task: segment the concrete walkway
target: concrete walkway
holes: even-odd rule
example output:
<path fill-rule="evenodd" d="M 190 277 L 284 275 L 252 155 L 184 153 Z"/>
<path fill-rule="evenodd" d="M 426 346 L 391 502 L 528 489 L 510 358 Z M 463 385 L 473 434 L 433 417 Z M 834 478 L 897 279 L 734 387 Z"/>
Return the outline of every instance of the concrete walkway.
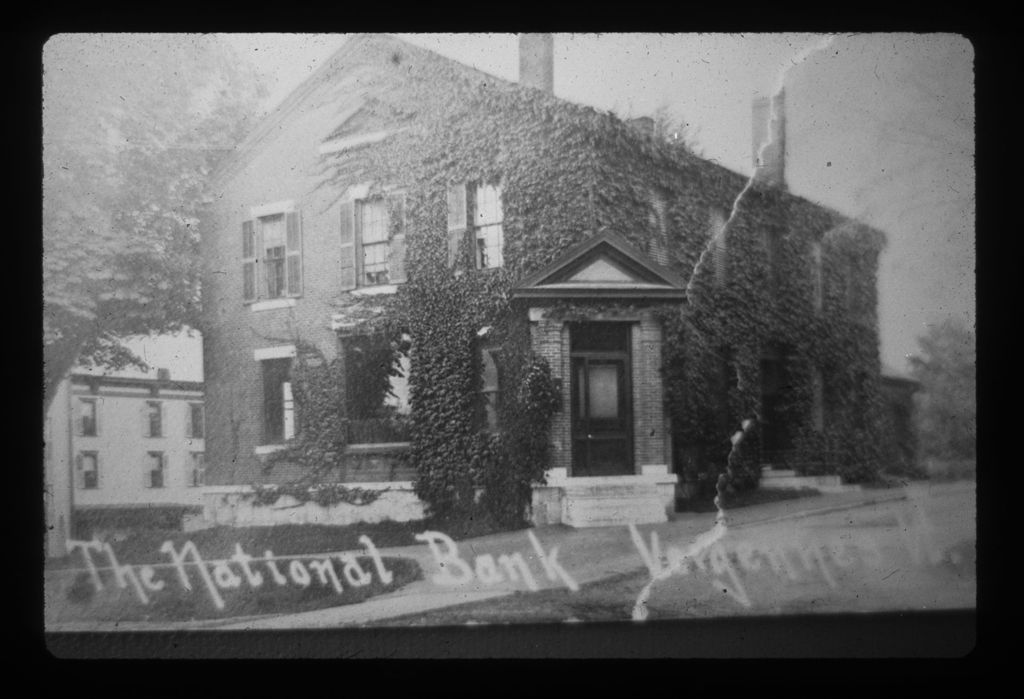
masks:
<path fill-rule="evenodd" d="M 299 613 L 187 624 L 188 628 L 209 628 L 238 630 L 261 629 L 314 628 L 366 625 L 381 620 L 538 589 L 569 588 L 637 571 L 645 566 L 626 526 L 577 529 L 561 526 L 551 526 L 498 534 L 457 542 L 457 555 L 440 539 L 436 543 L 448 566 L 440 565 L 427 544 L 381 550 L 385 556 L 401 556 L 416 559 L 424 570 L 424 578 L 397 591 L 357 604 Z M 912 485 L 906 488 L 844 492 L 750 506 L 728 513 L 727 527 L 736 529 L 795 519 L 906 498 L 909 491 L 929 486 Z M 715 522 L 715 513 L 679 513 L 672 521 L 655 525 L 640 525 L 638 530 L 647 542 L 651 531 L 657 531 L 662 541 L 684 543 L 711 529 Z M 485 575 L 490 561 L 477 562 L 477 557 L 488 556 L 495 561 L 502 555 L 520 554 L 535 584 L 530 586 L 521 573 L 514 582 L 506 575 L 488 585 L 467 572 L 482 564 Z M 463 585 L 438 584 L 447 573 L 448 579 L 470 577 Z M 553 559 L 565 574 L 550 564 Z M 450 556 L 466 561 L 464 566 Z M 531 533 L 540 550 L 531 541 Z"/>

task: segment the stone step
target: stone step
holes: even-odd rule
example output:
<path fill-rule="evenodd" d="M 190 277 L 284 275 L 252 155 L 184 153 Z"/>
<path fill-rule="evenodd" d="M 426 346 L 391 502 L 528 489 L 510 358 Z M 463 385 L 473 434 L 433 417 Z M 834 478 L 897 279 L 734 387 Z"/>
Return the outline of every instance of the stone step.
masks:
<path fill-rule="evenodd" d="M 654 523 L 668 521 L 664 503 L 657 497 L 579 497 L 567 496 L 564 502 L 564 524 L 575 527 L 612 526 L 631 523 L 638 524 Z"/>

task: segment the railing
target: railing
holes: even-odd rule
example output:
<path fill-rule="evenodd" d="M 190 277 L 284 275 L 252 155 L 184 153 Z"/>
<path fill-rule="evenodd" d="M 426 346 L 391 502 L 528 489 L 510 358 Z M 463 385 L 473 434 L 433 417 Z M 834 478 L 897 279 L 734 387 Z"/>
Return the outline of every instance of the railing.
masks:
<path fill-rule="evenodd" d="M 367 444 L 405 442 L 409 441 L 409 419 L 397 418 L 372 418 L 370 419 L 350 420 L 347 425 L 347 439 L 349 444 Z"/>

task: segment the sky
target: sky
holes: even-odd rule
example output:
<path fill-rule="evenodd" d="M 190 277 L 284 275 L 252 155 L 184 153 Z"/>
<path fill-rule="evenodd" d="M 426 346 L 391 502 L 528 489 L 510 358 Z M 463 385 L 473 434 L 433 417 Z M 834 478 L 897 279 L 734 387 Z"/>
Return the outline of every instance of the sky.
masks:
<path fill-rule="evenodd" d="M 967 39 L 953 34 L 556 34 L 554 38 L 554 95 L 628 118 L 664 111 L 685 123 L 702 156 L 746 175 L 751 172 L 751 103 L 754 96 L 771 94 L 782 84 L 786 92 L 787 185 L 792 192 L 855 217 L 887 233 L 888 245 L 881 257 L 879 275 L 881 354 L 884 367 L 899 373 L 907 372 L 906 357 L 918 351 L 916 339 L 932 324 L 953 315 L 973 326 L 975 301 L 973 47 Z M 268 111 L 343 44 L 347 37 L 337 34 L 233 34 L 221 36 L 254 65 L 269 86 Z M 517 37 L 513 34 L 397 34 L 405 40 L 504 79 L 518 79 Z"/>

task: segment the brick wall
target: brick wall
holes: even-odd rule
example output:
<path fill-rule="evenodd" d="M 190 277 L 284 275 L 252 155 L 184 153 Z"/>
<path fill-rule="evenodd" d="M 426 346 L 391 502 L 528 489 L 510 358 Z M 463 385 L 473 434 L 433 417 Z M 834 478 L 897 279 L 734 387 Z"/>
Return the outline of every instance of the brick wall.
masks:
<path fill-rule="evenodd" d="M 665 426 L 661 366 L 663 336 L 660 323 L 648 313 L 644 313 L 639 323 L 633 326 L 632 337 L 632 370 L 634 433 L 634 454 L 637 474 L 643 465 L 667 464 L 663 431 Z"/>

